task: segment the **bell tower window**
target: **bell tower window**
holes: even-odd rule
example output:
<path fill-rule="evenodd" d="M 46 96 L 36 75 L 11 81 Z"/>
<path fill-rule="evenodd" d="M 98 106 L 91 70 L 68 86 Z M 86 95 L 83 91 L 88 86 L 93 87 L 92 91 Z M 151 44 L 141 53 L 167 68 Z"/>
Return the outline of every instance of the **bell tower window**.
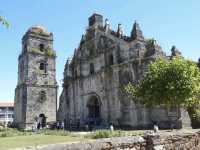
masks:
<path fill-rule="evenodd" d="M 90 65 L 90 74 L 94 74 L 94 64 L 92 62 Z"/>
<path fill-rule="evenodd" d="M 39 50 L 42 52 L 44 52 L 44 44 L 40 44 L 39 46 Z"/>
<path fill-rule="evenodd" d="M 44 71 L 44 73 L 47 73 L 47 64 L 43 62 L 41 63 L 40 64 L 39 69 L 42 71 Z"/>
<path fill-rule="evenodd" d="M 45 68 L 45 64 L 44 63 L 40 63 L 40 70 L 44 70 Z"/>
<path fill-rule="evenodd" d="M 42 102 L 46 100 L 46 92 L 45 91 L 41 91 L 40 94 L 40 101 Z"/>

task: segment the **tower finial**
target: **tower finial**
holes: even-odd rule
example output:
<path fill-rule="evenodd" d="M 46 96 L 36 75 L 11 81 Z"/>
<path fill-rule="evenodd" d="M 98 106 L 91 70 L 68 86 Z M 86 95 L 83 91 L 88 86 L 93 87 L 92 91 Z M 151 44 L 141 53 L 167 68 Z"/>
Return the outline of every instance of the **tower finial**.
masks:
<path fill-rule="evenodd" d="M 123 32 L 122 25 L 120 22 L 118 25 L 117 35 L 119 35 L 117 36 L 121 38 L 123 36 Z"/>
<path fill-rule="evenodd" d="M 131 34 L 131 39 L 134 40 L 140 40 L 144 41 L 143 33 L 142 32 L 138 23 L 137 24 L 137 20 L 135 20 L 135 22 L 133 26 L 133 28 Z"/>
<path fill-rule="evenodd" d="M 95 13 L 89 18 L 89 24 L 90 28 L 92 26 L 103 26 L 103 16 L 99 14 Z"/>
<path fill-rule="evenodd" d="M 137 24 L 137 20 L 135 20 L 134 24 Z"/>
<path fill-rule="evenodd" d="M 109 31 L 111 27 L 108 19 L 106 17 L 105 21 L 105 25 L 104 28 L 107 33 Z"/>

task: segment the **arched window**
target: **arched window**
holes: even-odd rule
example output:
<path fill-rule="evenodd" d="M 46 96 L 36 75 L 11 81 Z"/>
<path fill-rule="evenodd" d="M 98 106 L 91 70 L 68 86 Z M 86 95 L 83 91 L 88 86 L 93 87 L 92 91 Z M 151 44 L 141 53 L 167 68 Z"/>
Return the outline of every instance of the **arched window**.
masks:
<path fill-rule="evenodd" d="M 90 65 L 90 74 L 94 74 L 94 64 L 92 62 Z"/>
<path fill-rule="evenodd" d="M 43 73 L 47 73 L 47 64 L 43 62 L 41 63 L 40 64 L 39 69 L 43 71 L 45 72 Z"/>
<path fill-rule="evenodd" d="M 109 65 L 113 65 L 114 63 L 113 59 L 113 55 L 112 54 L 108 56 L 110 57 L 108 59 Z"/>
<path fill-rule="evenodd" d="M 45 64 L 44 63 L 40 63 L 40 68 L 39 66 L 40 70 L 45 70 Z"/>
<path fill-rule="evenodd" d="M 39 50 L 42 52 L 44 52 L 44 44 L 40 44 L 39 46 Z"/>
<path fill-rule="evenodd" d="M 46 92 L 44 91 L 40 91 L 40 101 L 42 102 L 46 100 Z"/>
<path fill-rule="evenodd" d="M 78 76 L 77 70 L 75 70 L 74 75 L 75 78 L 79 77 Z"/>
<path fill-rule="evenodd" d="M 42 128 L 46 127 L 46 120 L 47 116 L 46 118 L 45 114 L 40 114 L 39 117 L 40 125 Z"/>

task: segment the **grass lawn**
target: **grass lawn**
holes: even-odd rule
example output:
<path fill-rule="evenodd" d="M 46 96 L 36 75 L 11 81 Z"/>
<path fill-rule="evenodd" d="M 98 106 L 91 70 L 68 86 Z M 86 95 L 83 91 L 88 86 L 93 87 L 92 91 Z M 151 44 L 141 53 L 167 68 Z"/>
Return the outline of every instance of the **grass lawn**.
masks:
<path fill-rule="evenodd" d="M 33 133 L 29 131 L 21 131 L 14 129 L 0 129 L 0 150 L 5 150 L 13 148 L 22 148 L 30 146 L 34 146 L 50 144 L 63 143 L 69 143 L 81 141 L 85 141 L 94 139 L 107 138 L 112 137 L 133 136 L 139 136 L 144 135 L 144 133 L 148 130 L 132 130 L 130 131 L 116 130 L 112 132 L 109 130 L 99 130 L 92 132 L 71 132 L 60 130 L 42 130 L 36 133 Z M 159 133 L 161 134 L 168 135 L 184 133 L 196 132 L 200 130 L 188 130 L 184 129 L 182 130 L 174 130 L 173 132 L 170 130 L 160 130 Z"/>
<path fill-rule="evenodd" d="M 1 129 L 0 132 L 0 150 L 6 150 L 12 148 L 21 148 L 30 146 L 34 146 L 50 144 L 74 142 L 86 140 L 114 137 L 126 136 L 130 136 L 143 135 L 144 131 L 138 130 L 134 131 L 130 131 L 116 130 L 112 132 L 109 130 L 99 130 L 92 132 L 71 132 L 60 130 L 42 130 L 36 133 L 33 133 L 29 131 L 20 131 L 16 129 L 11 129 L 7 128 L 9 129 Z"/>
<path fill-rule="evenodd" d="M 0 137 L 0 150 L 5 150 L 11 148 L 17 148 L 21 147 L 34 146 L 48 144 L 62 143 L 73 142 L 83 140 L 83 137 L 64 136 L 54 135 L 43 135 L 39 134 L 37 135 L 31 135 L 23 136 L 5 137 Z"/>

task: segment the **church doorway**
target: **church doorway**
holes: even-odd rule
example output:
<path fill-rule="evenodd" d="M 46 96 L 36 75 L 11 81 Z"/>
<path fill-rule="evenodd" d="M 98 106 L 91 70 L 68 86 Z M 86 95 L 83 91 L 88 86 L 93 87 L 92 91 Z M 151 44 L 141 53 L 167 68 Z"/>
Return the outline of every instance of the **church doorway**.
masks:
<path fill-rule="evenodd" d="M 46 127 L 46 118 L 47 118 L 44 114 L 40 114 L 39 117 L 39 123 L 42 128 Z"/>
<path fill-rule="evenodd" d="M 88 114 L 89 124 L 96 125 L 98 125 L 100 122 L 101 115 L 100 117 L 101 108 L 100 103 L 97 97 L 96 96 L 92 96 L 89 100 L 87 104 L 88 112 Z"/>

